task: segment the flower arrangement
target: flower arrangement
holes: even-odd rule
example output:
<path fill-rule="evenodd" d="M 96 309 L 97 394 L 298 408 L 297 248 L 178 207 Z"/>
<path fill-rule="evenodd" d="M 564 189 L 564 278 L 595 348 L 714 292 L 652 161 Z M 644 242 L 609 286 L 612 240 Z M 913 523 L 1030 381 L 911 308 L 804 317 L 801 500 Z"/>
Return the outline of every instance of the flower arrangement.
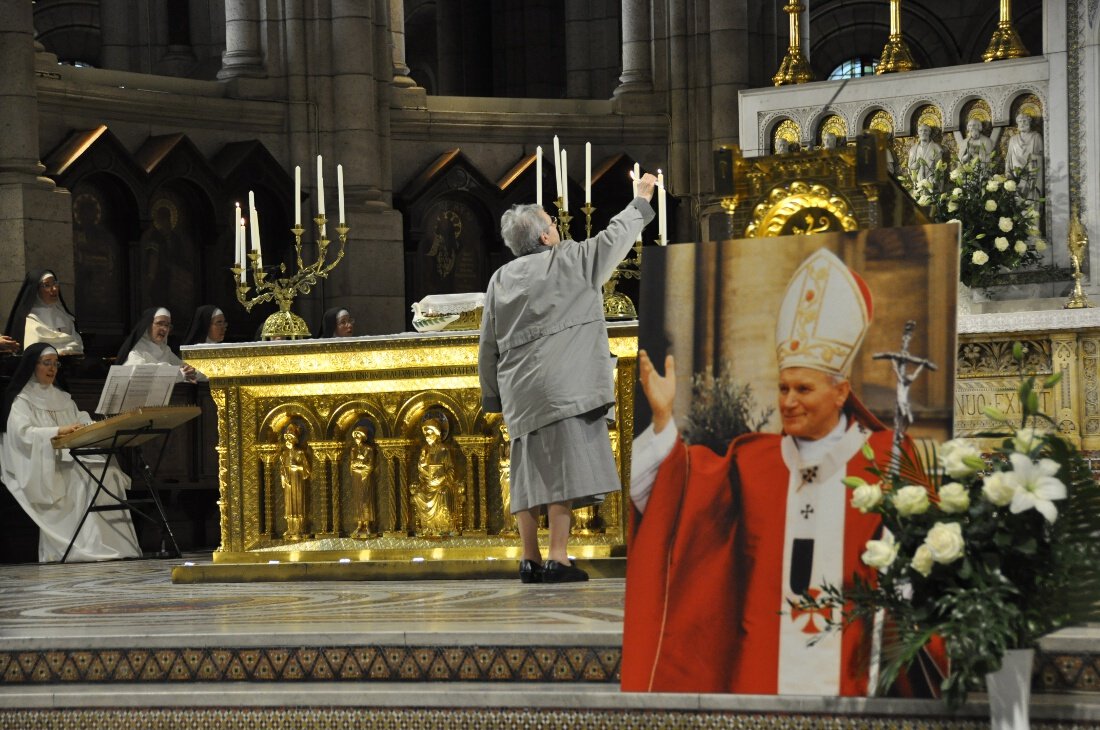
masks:
<path fill-rule="evenodd" d="M 833 629 L 855 620 L 871 621 L 880 610 L 885 611 L 889 633 L 879 687 L 886 690 L 934 636 L 942 639 L 951 668 L 940 687 L 950 704 L 958 704 L 991 672 L 999 668 L 1006 649 L 1033 648 L 1040 637 L 1064 625 L 1094 618 L 1100 589 L 1100 489 L 1080 453 L 1054 431 L 1039 431 L 1039 425 L 1054 423 L 1038 411 L 1036 377 L 1023 381 L 1018 393 L 1023 417 L 1017 427 L 1001 412 L 988 408 L 986 414 L 1006 426 L 1003 442 L 988 457 L 961 440 L 950 441 L 924 455 L 939 467 L 925 471 L 910 458 L 895 459 L 891 473 L 873 472 L 880 482 L 849 478 L 852 507 L 881 515 L 884 529 L 880 537 L 867 543 L 861 560 L 877 570 L 877 582 L 855 581 L 852 588 L 827 587 L 817 598 L 804 596 L 798 607 L 834 611 Z M 1059 379 L 1057 374 L 1037 387 L 1052 387 Z M 1020 362 L 1024 353 L 1018 343 L 1014 352 Z"/>
<path fill-rule="evenodd" d="M 1039 262 L 1047 246 L 1038 229 L 1040 214 L 1036 204 L 1018 195 L 1018 181 L 993 172 L 992 166 L 974 157 L 949 169 L 944 162 L 938 162 L 931 176 L 914 182 L 905 177 L 904 185 L 919 205 L 929 208 L 932 218 L 938 222 L 957 222 L 962 228 L 961 240 L 960 281 L 970 287 L 985 287 L 994 283 L 1000 269 L 1015 269 Z"/>

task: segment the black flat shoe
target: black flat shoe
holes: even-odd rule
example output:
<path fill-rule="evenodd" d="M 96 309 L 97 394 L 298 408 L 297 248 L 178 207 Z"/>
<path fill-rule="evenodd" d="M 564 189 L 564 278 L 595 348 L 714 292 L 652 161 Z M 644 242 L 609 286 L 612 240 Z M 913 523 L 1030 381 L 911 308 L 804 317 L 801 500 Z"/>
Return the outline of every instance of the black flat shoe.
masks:
<path fill-rule="evenodd" d="M 519 567 L 520 582 L 526 584 L 543 582 L 544 566 L 532 560 L 521 560 Z"/>
<path fill-rule="evenodd" d="M 542 583 L 556 583 L 579 582 L 587 581 L 589 578 L 588 574 L 575 566 L 575 561 L 570 560 L 568 565 L 552 560 L 547 560 L 544 564 L 542 570 Z"/>

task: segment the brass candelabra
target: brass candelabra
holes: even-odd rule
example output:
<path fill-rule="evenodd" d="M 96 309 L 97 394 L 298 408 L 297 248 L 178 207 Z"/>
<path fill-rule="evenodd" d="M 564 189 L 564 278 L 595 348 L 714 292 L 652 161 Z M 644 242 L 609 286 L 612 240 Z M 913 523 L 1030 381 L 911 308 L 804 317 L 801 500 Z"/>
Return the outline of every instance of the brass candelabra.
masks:
<path fill-rule="evenodd" d="M 255 287 L 255 295 L 250 297 L 251 286 L 240 278 L 246 265 L 243 261 L 231 268 L 237 284 L 237 299 L 249 313 L 255 305 L 274 300 L 280 309 L 265 320 L 262 330 L 262 340 L 310 338 L 312 335 L 305 321 L 290 310 L 296 294 L 308 294 L 313 286 L 326 277 L 344 257 L 349 227 L 343 223 L 335 226 L 339 242 L 339 249 L 331 262 L 327 261 L 330 241 L 326 234 L 326 216 L 322 214 L 313 218 L 318 230 L 318 258 L 311 264 L 305 265 L 302 254 L 302 237 L 305 229 L 299 224 L 290 228 L 294 236 L 297 271 L 286 277 L 287 267 L 283 262 L 278 265 L 278 275 L 269 279 L 268 272 L 260 264 L 260 254 L 255 251 L 248 254 Z"/>
<path fill-rule="evenodd" d="M 625 259 L 617 266 L 610 279 L 604 284 L 603 303 L 605 319 L 612 320 L 628 320 L 637 319 L 637 312 L 633 303 L 627 295 L 616 290 L 617 282 L 620 278 L 625 279 L 640 279 L 641 262 L 643 244 L 640 236 L 633 247 L 634 257 Z"/>
<path fill-rule="evenodd" d="M 982 55 L 983 61 L 987 62 L 1015 58 L 1027 57 L 1029 53 L 1020 38 L 1013 24 L 1011 16 L 1011 0 L 1000 0 L 999 22 L 986 50 Z"/>
<path fill-rule="evenodd" d="M 587 202 L 581 209 L 585 216 L 585 221 L 586 239 L 591 238 L 592 236 L 592 215 L 596 209 L 591 204 L 591 202 Z"/>

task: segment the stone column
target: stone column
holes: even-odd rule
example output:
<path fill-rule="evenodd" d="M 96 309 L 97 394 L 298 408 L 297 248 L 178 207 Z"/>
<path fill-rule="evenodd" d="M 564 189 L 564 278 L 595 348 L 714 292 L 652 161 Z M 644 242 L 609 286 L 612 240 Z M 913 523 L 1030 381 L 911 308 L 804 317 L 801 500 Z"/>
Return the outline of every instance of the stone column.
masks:
<path fill-rule="evenodd" d="M 51 180 L 42 176 L 44 168 L 39 159 L 39 122 L 32 3 L 21 1 L 0 3 L 0 70 L 0 140 L 0 261 L 6 262 L 0 271 L 0 308 L 10 307 L 27 269 L 48 265 L 56 271 L 60 280 L 71 282 L 73 275 L 71 204 L 68 191 L 56 188 Z"/>
<path fill-rule="evenodd" d="M 566 97 L 571 98 L 592 98 L 591 82 L 591 48 L 594 41 L 590 16 L 591 3 L 587 0 L 565 0 L 565 51 L 567 68 L 566 73 Z"/>
<path fill-rule="evenodd" d="M 653 89 L 651 53 L 652 30 L 650 19 L 650 0 L 622 0 L 622 48 L 623 72 L 620 78 L 620 84 L 613 94 L 617 97 L 632 93 L 651 93 Z"/>
<path fill-rule="evenodd" d="M 129 20 L 131 16 L 127 9 L 128 4 L 127 0 L 100 0 L 100 24 L 101 42 L 100 65 L 103 69 L 122 70 L 130 70 L 130 52 L 127 44 Z"/>
<path fill-rule="evenodd" d="M 225 8 L 226 24 L 225 29 L 226 49 L 223 55 L 222 69 L 217 73 L 217 78 L 224 81 L 240 77 L 263 78 L 266 74 L 261 50 L 260 33 L 260 17 L 258 0 L 225 0 Z"/>
<path fill-rule="evenodd" d="M 411 88 L 416 86 L 416 82 L 409 76 L 410 70 L 406 63 L 405 42 L 404 0 L 389 0 L 390 35 L 392 44 L 393 64 L 393 84 L 398 87 L 405 88 Z"/>

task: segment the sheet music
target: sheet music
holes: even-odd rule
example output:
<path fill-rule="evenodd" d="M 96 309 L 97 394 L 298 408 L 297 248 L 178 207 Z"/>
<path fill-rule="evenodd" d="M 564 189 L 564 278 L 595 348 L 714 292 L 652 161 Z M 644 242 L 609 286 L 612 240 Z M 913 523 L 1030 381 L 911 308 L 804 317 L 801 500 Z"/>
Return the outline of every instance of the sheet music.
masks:
<path fill-rule="evenodd" d="M 147 406 L 162 406 L 167 405 L 179 376 L 179 367 L 170 364 L 159 363 L 155 364 L 125 365 L 112 365 L 95 412 L 102 415 L 112 415 Z"/>

